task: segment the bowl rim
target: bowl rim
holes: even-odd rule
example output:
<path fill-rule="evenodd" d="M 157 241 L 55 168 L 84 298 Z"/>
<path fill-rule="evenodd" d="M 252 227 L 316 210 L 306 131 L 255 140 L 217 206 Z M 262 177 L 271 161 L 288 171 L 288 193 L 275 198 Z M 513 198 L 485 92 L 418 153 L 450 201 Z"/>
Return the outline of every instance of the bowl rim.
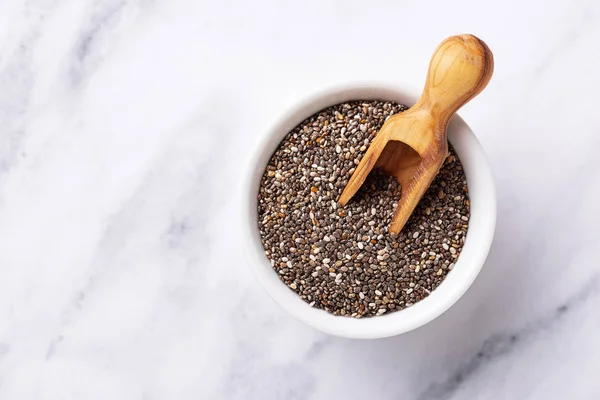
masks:
<path fill-rule="evenodd" d="M 466 174 L 471 208 L 471 216 L 464 246 L 454 268 L 430 295 L 408 308 L 381 316 L 359 319 L 334 315 L 322 310 L 311 307 L 281 281 L 265 256 L 258 229 L 257 198 L 258 188 L 267 163 L 285 135 L 305 119 L 326 107 L 352 100 L 388 100 L 411 106 L 416 102 L 417 96 L 412 92 L 394 84 L 368 83 L 353 83 L 327 88 L 297 101 L 276 119 L 262 134 L 251 152 L 242 182 L 242 228 L 245 259 L 263 288 L 276 303 L 297 319 L 321 331 L 341 337 L 366 339 L 394 336 L 417 328 L 435 319 L 457 302 L 472 284 L 481 270 L 491 247 L 495 230 L 497 210 L 496 194 L 491 167 L 483 149 L 472 130 L 458 114 L 453 117 L 448 126 L 448 138 L 460 159 Z"/>

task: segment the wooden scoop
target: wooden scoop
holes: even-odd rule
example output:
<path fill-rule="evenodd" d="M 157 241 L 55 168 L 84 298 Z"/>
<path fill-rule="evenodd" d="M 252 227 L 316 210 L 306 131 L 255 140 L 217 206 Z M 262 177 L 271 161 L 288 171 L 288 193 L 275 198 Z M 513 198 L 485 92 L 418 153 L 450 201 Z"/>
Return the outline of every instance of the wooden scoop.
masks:
<path fill-rule="evenodd" d="M 450 119 L 456 111 L 483 90 L 487 85 L 493 73 L 493 55 L 485 43 L 472 35 L 460 35 L 447 38 L 437 48 L 431 60 L 424 89 L 418 102 L 407 111 L 397 114 L 388 119 L 376 136 L 349 181 L 339 199 L 340 203 L 344 206 L 358 190 L 374 167 L 382 169 L 397 179 L 401 186 L 401 197 L 389 228 L 389 233 L 399 233 L 402 229 L 420 200 L 439 171 L 448 154 L 448 147 L 446 129 Z"/>

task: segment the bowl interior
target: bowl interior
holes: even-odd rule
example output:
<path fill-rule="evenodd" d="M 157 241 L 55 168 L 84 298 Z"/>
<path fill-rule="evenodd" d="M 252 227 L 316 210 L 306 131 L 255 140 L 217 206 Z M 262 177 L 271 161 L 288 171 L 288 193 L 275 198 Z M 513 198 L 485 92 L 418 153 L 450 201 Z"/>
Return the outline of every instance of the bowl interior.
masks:
<path fill-rule="evenodd" d="M 257 194 L 263 173 L 270 158 L 285 135 L 306 118 L 329 106 L 352 100 L 386 100 L 412 106 L 417 99 L 415 95 L 392 87 L 357 86 L 328 91 L 304 102 L 294 109 L 269 131 L 258 146 L 250 165 L 248 179 L 245 185 L 246 195 L 243 222 L 247 231 L 247 260 L 260 282 L 274 300 L 292 315 L 311 326 L 333 335 L 354 338 L 375 338 L 396 335 L 416 328 L 439 316 L 457 301 L 473 282 L 482 267 L 492 242 L 495 227 L 496 209 L 496 198 L 490 166 L 482 148 L 472 131 L 460 117 L 455 116 L 448 126 L 448 138 L 455 150 L 465 170 L 470 199 L 471 215 L 465 244 L 453 270 L 449 272 L 442 284 L 427 297 L 409 308 L 381 316 L 358 319 L 333 315 L 325 311 L 311 307 L 281 281 L 265 256 L 258 229 L 257 206 Z"/>

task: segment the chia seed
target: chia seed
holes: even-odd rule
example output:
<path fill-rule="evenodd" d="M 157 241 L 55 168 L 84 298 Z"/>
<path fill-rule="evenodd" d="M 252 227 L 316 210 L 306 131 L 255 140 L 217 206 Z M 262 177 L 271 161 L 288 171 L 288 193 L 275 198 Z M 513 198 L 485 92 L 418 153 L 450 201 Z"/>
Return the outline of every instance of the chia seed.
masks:
<path fill-rule="evenodd" d="M 376 169 L 371 173 L 359 191 L 344 208 L 337 200 L 369 145 L 387 118 L 408 108 L 392 102 L 374 101 L 354 101 L 327 108 L 308 118 L 286 135 L 269 161 L 262 179 L 258 196 L 258 211 L 259 229 L 266 256 L 281 280 L 311 306 L 334 314 L 357 318 L 381 315 L 401 310 L 423 299 L 441 284 L 458 259 L 464 243 L 469 221 L 469 199 L 465 175 L 459 160 L 451 146 L 447 159 L 400 234 L 388 234 L 388 228 L 402 190 L 396 180 Z"/>

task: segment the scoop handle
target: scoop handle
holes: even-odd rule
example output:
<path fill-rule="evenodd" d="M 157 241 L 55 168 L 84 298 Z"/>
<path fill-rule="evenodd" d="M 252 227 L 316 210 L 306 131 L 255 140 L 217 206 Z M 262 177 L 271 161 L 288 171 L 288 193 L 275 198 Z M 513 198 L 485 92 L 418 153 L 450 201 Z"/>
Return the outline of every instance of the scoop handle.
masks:
<path fill-rule="evenodd" d="M 444 40 L 437 48 L 431 59 L 424 89 L 421 98 L 415 107 L 427 108 L 432 116 L 445 128 L 449 120 L 455 112 L 484 89 L 487 85 L 493 73 L 494 65 L 493 56 L 487 45 L 481 40 L 471 34 L 465 34 L 450 37 Z"/>

